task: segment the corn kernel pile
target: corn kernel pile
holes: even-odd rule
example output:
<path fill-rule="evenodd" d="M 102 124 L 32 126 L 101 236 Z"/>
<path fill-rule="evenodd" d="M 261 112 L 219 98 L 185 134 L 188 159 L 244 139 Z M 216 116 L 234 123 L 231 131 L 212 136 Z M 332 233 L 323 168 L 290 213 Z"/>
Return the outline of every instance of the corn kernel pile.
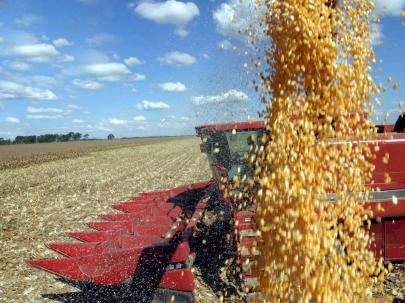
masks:
<path fill-rule="evenodd" d="M 378 147 L 362 143 L 376 132 L 363 113 L 373 111 L 371 100 L 376 91 L 371 75 L 371 66 L 374 56 L 370 43 L 369 16 L 374 4 L 369 0 L 336 1 L 332 0 L 272 0 L 265 3 L 266 10 L 263 25 L 271 43 L 261 61 L 267 65 L 267 70 L 258 72 L 267 107 L 265 120 L 268 133 L 263 138 L 263 146 L 256 156 L 252 199 L 256 205 L 260 256 L 254 269 L 260 281 L 260 290 L 268 302 L 365 302 L 370 293 L 370 284 L 381 282 L 384 272 L 381 262 L 376 262 L 373 254 L 369 249 L 372 238 L 364 227 L 364 222 L 369 222 L 373 214 L 364 207 L 363 201 L 367 198 L 368 189 L 366 185 L 370 180 L 373 167 L 367 161 Z"/>

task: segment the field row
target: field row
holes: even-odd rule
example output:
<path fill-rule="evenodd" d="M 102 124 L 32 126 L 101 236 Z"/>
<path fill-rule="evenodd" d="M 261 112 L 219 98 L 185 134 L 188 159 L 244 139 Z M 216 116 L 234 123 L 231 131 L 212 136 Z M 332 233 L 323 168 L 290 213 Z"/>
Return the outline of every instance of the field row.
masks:
<path fill-rule="evenodd" d="M 80 141 L 34 144 L 24 144 L 0 146 L 0 170 L 4 169 L 22 167 L 27 167 L 33 164 L 56 160 L 76 157 L 85 155 L 91 152 L 135 146 L 150 145 L 148 144 L 168 142 L 176 139 L 172 137 L 150 137 L 148 138 L 122 139 L 110 140 L 100 140 Z"/>

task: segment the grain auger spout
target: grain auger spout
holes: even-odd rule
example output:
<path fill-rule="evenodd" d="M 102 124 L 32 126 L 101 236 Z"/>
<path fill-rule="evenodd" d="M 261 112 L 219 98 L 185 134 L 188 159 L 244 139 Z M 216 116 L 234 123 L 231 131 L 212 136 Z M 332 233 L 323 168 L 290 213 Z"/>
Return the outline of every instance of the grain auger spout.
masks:
<path fill-rule="evenodd" d="M 227 299 L 247 300 L 260 300 L 260 295 L 256 280 L 251 270 L 253 262 L 260 253 L 257 249 L 255 206 L 251 203 L 238 204 L 223 195 L 222 186 L 249 177 L 253 171 L 248 163 L 246 155 L 252 148 L 260 146 L 264 128 L 264 121 L 202 125 L 196 128 L 197 134 L 201 139 L 201 151 L 207 154 L 213 176 L 212 180 L 182 186 L 163 191 L 142 193 L 130 200 L 112 206 L 121 213 L 99 215 L 104 221 L 87 223 L 94 231 L 71 232 L 69 235 L 81 243 L 52 243 L 47 245 L 65 258 L 28 261 L 31 265 L 70 280 L 87 282 L 98 285 L 119 285 L 130 282 L 132 291 L 137 292 L 141 289 L 147 289 L 136 302 L 196 302 L 196 281 L 195 268 L 199 271 L 204 282 Z M 371 230 L 375 235 L 374 252 L 388 261 L 405 262 L 405 162 L 402 157 L 405 152 L 405 134 L 391 132 L 394 126 L 379 126 L 378 140 L 380 149 L 375 160 L 376 169 L 373 178 L 373 184 L 381 189 L 373 193 L 369 205 L 381 220 L 372 222 Z M 383 165 L 381 159 L 387 152 L 391 162 Z M 391 177 L 388 181 L 384 176 L 387 172 Z"/>

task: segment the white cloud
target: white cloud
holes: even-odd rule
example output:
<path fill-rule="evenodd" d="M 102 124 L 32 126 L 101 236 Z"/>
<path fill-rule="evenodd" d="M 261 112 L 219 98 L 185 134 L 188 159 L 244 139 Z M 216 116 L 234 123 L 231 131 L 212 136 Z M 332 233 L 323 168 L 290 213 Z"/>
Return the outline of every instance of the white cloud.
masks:
<path fill-rule="evenodd" d="M 143 62 L 136 57 L 129 57 L 124 60 L 125 64 L 129 66 L 143 64 Z"/>
<path fill-rule="evenodd" d="M 158 57 L 158 61 L 161 63 L 171 64 L 182 65 L 191 65 L 195 63 L 196 62 L 196 58 L 195 58 L 191 55 L 187 53 L 177 52 L 179 51 L 174 51 L 172 52 L 167 53 L 162 57 Z"/>
<path fill-rule="evenodd" d="M 93 90 L 97 90 L 102 88 L 104 86 L 100 83 L 95 81 L 87 80 L 74 79 L 72 83 L 76 86 L 84 89 Z"/>
<path fill-rule="evenodd" d="M 401 11 L 405 10 L 405 1 L 403 0 L 375 0 L 374 2 L 376 7 L 375 9 L 375 13 L 379 14 L 384 13 L 388 15 L 399 16 Z"/>
<path fill-rule="evenodd" d="M 201 55 L 204 59 L 209 60 L 210 58 L 210 56 L 209 55 L 205 53 L 201 53 Z"/>
<path fill-rule="evenodd" d="M 167 24 L 184 25 L 188 23 L 195 17 L 199 15 L 199 9 L 193 2 L 189 2 L 185 3 L 180 1 L 172 0 L 168 0 L 163 2 L 147 1 L 143 1 L 136 7 L 135 12 L 139 14 L 140 16 L 158 23 Z"/>
<path fill-rule="evenodd" d="M 45 62 L 50 62 L 55 63 L 59 62 L 72 61 L 73 57 L 62 53 L 52 44 L 43 40 L 48 38 L 43 35 L 39 37 L 29 32 L 21 31 L 11 30 L 6 32 L 4 47 L 0 47 L 0 56 L 9 57 L 14 57 L 13 60 L 16 60 L 15 56 L 29 61 L 42 63 Z"/>
<path fill-rule="evenodd" d="M 146 76 L 142 74 L 134 73 L 129 77 L 130 82 L 131 81 L 142 81 L 146 79 Z"/>
<path fill-rule="evenodd" d="M 77 77 L 82 76 L 86 76 L 92 78 L 87 80 L 110 81 L 108 82 L 119 81 L 124 81 L 128 82 L 145 80 L 147 76 L 137 73 L 133 73 L 124 63 L 109 61 L 108 57 L 99 52 L 91 52 L 84 57 L 80 57 L 78 61 L 83 62 L 81 66 L 77 65 L 69 69 L 64 69 L 64 74 Z"/>
<path fill-rule="evenodd" d="M 25 73 L 21 73 L 23 74 L 16 74 L 14 75 L 10 74 L 6 75 L 8 76 L 7 82 L 12 82 L 25 87 L 33 87 L 39 89 L 51 89 L 56 86 L 60 84 L 60 82 L 56 79 L 52 77 L 40 75 L 34 75 L 32 76 Z"/>
<path fill-rule="evenodd" d="M 51 108 L 33 107 L 29 106 L 28 108 L 27 106 L 27 113 L 33 114 L 48 113 L 64 113 L 64 110 L 59 108 Z"/>
<path fill-rule="evenodd" d="M 167 83 L 163 83 L 159 84 L 159 86 L 161 89 L 161 90 L 169 92 L 183 92 L 187 90 L 187 88 L 183 83 L 179 82 L 165 82 Z"/>
<path fill-rule="evenodd" d="M 112 118 L 108 119 L 109 123 L 113 125 L 124 125 L 128 123 L 128 121 L 127 120 L 123 120 L 115 118 Z"/>
<path fill-rule="evenodd" d="M 91 64 L 84 67 L 84 71 L 88 74 L 95 77 L 105 81 L 117 81 L 122 80 L 122 77 L 131 74 L 130 70 L 123 64 L 114 62 L 109 62 L 107 63 Z"/>
<path fill-rule="evenodd" d="M 4 65 L 11 69 L 18 71 L 27 71 L 31 69 L 31 65 L 25 62 L 19 61 L 11 61 L 13 62 L 5 61 L 7 62 L 3 62 Z"/>
<path fill-rule="evenodd" d="M 381 24 L 372 23 L 371 26 L 371 41 L 372 45 L 378 45 L 382 44 L 384 39 L 384 35 L 382 29 L 383 29 L 383 25 Z"/>
<path fill-rule="evenodd" d="M 60 59 L 61 62 L 73 62 L 75 59 L 75 57 L 70 55 L 63 55 Z"/>
<path fill-rule="evenodd" d="M 245 102 L 249 100 L 249 98 L 244 92 L 233 89 L 218 95 L 198 96 L 193 97 L 192 99 L 192 103 L 196 105 L 216 104 L 227 103 L 234 103 Z"/>
<path fill-rule="evenodd" d="M 36 76 L 29 77 L 29 83 L 32 83 L 32 86 L 37 86 L 40 88 L 49 88 L 57 86 L 60 83 L 55 78 L 47 76 L 40 75 L 36 75 Z"/>
<path fill-rule="evenodd" d="M 137 89 L 136 88 L 132 88 L 131 91 L 133 93 L 137 93 Z"/>
<path fill-rule="evenodd" d="M 139 122 L 146 122 L 147 119 L 143 116 L 135 116 L 133 119 L 134 121 Z"/>
<path fill-rule="evenodd" d="M 53 43 L 55 46 L 60 48 L 69 46 L 73 45 L 73 43 L 64 38 L 59 38 L 54 40 L 53 39 Z"/>
<path fill-rule="evenodd" d="M 262 10 L 257 6 L 264 2 L 247 1 L 233 0 L 229 0 L 226 2 L 221 4 L 213 13 L 213 18 L 218 32 L 225 36 L 236 38 L 243 41 L 242 42 L 248 45 L 248 40 L 255 36 L 259 39 L 264 39 L 264 34 L 262 29 L 256 18 L 260 18 L 260 13 Z"/>
<path fill-rule="evenodd" d="M 51 90 L 47 89 L 41 89 L 28 86 L 20 84 L 15 82 L 7 81 L 0 80 L 0 99 L 27 99 L 39 101 L 51 100 L 55 100 L 57 97 Z"/>
<path fill-rule="evenodd" d="M 39 107 L 35 107 L 29 106 L 26 110 L 28 119 L 45 120 L 51 120 L 62 119 L 68 117 L 76 110 L 81 108 L 75 105 L 71 104 L 61 108 Z M 73 120 L 72 122 L 77 123 L 78 123 Z"/>
<path fill-rule="evenodd" d="M 63 119 L 63 116 L 61 115 L 27 115 L 28 120 L 29 119 L 38 120 L 56 120 Z"/>
<path fill-rule="evenodd" d="M 114 130 L 112 129 L 106 125 L 105 124 L 104 122 L 100 122 L 94 125 L 91 124 L 87 125 L 87 128 L 93 130 L 97 130 L 107 132 L 111 132 Z"/>
<path fill-rule="evenodd" d="M 199 16 L 199 10 L 196 4 L 192 2 L 184 2 L 173 0 L 167 0 L 162 2 L 150 1 L 151 0 L 145 1 L 145 0 L 138 4 L 135 9 L 135 12 L 142 17 L 160 24 L 172 24 L 177 26 L 176 34 L 184 38 L 188 33 L 184 28 L 194 17 Z"/>
<path fill-rule="evenodd" d="M 78 110 L 82 107 L 72 104 L 70 104 L 64 107 L 68 110 Z"/>
<path fill-rule="evenodd" d="M 28 106 L 27 109 L 27 119 L 46 120 L 51 120 L 62 119 L 67 117 L 73 113 L 76 110 L 80 109 L 80 107 L 76 105 L 72 104 L 68 104 L 70 105 L 66 105 L 64 108 L 46 107 L 38 107 Z M 80 123 L 78 122 L 72 119 L 72 122 L 76 123 Z"/>
<path fill-rule="evenodd" d="M 80 119 L 73 119 L 72 122 L 75 123 L 84 123 L 84 121 Z"/>
<path fill-rule="evenodd" d="M 236 11 L 235 7 L 238 7 L 232 4 L 236 1 L 230 1 L 230 3 L 222 3 L 218 9 L 213 12 L 213 18 L 216 24 L 218 30 L 221 34 L 228 35 L 233 35 L 243 28 L 238 26 L 238 23 L 242 21 L 236 18 Z"/>
<path fill-rule="evenodd" d="M 12 123 L 17 124 L 21 122 L 20 119 L 13 117 L 12 117 L 8 116 L 10 117 L 6 117 L 5 121 L 9 123 Z"/>
<path fill-rule="evenodd" d="M 145 100 L 141 103 L 137 104 L 137 108 L 141 110 L 147 110 L 145 111 L 152 110 L 161 110 L 170 109 L 170 106 L 166 103 L 161 101 L 155 102 Z"/>
<path fill-rule="evenodd" d="M 236 50 L 239 48 L 233 44 L 233 43 L 228 40 L 223 40 L 217 43 L 218 48 L 220 48 L 226 50 Z"/>
<path fill-rule="evenodd" d="M 184 38 L 184 37 L 188 36 L 189 32 L 183 28 L 178 28 L 177 30 L 176 28 L 175 34 L 179 36 L 180 37 Z"/>
<path fill-rule="evenodd" d="M 44 43 L 39 43 L 35 44 L 26 44 L 14 46 L 10 50 L 12 54 L 26 58 L 31 61 L 36 62 L 45 62 L 49 61 L 60 54 L 59 52 L 53 45 Z"/>
<path fill-rule="evenodd" d="M 39 23 L 42 21 L 42 17 L 32 14 L 26 14 L 21 17 L 14 20 L 14 23 L 19 27 L 28 27 Z"/>
<path fill-rule="evenodd" d="M 92 36 L 87 38 L 86 39 L 86 43 L 92 46 L 96 46 L 105 44 L 114 41 L 114 36 L 110 34 L 106 33 L 97 33 Z"/>

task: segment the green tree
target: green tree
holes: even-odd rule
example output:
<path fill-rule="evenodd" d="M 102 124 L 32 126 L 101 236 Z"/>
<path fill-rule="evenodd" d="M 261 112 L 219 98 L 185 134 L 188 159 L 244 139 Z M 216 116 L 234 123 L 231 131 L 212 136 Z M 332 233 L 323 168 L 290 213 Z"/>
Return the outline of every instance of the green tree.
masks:
<path fill-rule="evenodd" d="M 56 142 L 58 137 L 58 135 L 56 134 L 45 134 L 43 135 L 37 136 L 37 142 L 40 143 L 45 143 Z"/>
<path fill-rule="evenodd" d="M 73 140 L 78 141 L 76 140 L 80 140 L 82 138 L 82 134 L 78 132 L 77 132 L 73 134 Z"/>
<path fill-rule="evenodd" d="M 7 145 L 11 144 L 11 140 L 9 139 L 0 138 L 0 145 Z"/>
<path fill-rule="evenodd" d="M 15 144 L 32 144 L 37 142 L 37 138 L 34 134 L 34 136 L 16 136 L 15 140 L 14 141 Z"/>
<path fill-rule="evenodd" d="M 72 141 L 74 138 L 74 134 L 76 133 L 72 132 L 67 133 L 66 135 L 68 139 L 68 141 Z"/>

